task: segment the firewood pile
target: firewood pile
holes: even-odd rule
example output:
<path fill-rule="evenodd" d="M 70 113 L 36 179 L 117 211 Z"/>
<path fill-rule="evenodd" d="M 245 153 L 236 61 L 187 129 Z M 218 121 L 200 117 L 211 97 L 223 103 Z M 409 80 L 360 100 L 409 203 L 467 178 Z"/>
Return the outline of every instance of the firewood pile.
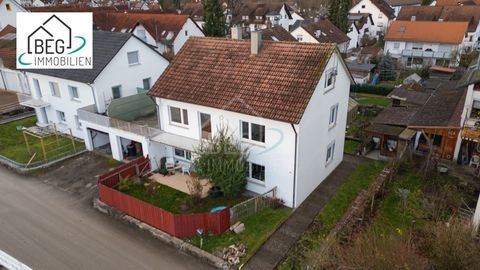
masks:
<path fill-rule="evenodd" d="M 236 265 L 240 263 L 240 258 L 246 255 L 246 247 L 245 245 L 240 243 L 240 244 L 235 245 L 235 244 L 224 248 L 222 254 L 223 252 L 223 254 L 222 258 L 226 261 L 227 261 L 230 266 Z"/>

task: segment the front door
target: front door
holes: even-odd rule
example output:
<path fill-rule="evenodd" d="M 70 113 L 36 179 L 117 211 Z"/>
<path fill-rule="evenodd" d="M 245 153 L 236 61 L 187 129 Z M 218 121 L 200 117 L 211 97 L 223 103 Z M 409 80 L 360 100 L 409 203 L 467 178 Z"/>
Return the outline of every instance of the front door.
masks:
<path fill-rule="evenodd" d="M 201 134 L 201 138 L 203 139 L 207 139 L 207 140 L 211 139 L 211 132 L 212 134 L 211 125 L 211 117 L 209 114 L 201 113 L 200 112 L 200 116 Z"/>

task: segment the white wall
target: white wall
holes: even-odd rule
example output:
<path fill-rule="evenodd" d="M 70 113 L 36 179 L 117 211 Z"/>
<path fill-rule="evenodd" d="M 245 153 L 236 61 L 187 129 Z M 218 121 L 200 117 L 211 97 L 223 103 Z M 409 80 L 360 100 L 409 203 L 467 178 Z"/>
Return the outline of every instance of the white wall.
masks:
<path fill-rule="evenodd" d="M 94 82 L 96 93 L 98 93 L 97 102 L 97 108 L 100 113 L 103 113 L 110 102 L 112 98 L 112 87 L 121 85 L 122 97 L 137 94 L 137 88 L 143 88 L 143 78 L 151 78 L 151 84 L 152 86 L 170 63 L 158 53 L 148 47 L 142 42 L 135 38 L 130 38 L 117 54 L 97 78 Z M 128 65 L 127 53 L 133 51 L 139 51 L 139 65 Z"/>
<path fill-rule="evenodd" d="M 9 25 L 16 27 L 16 13 L 19 12 L 26 12 L 24 8 L 22 7 L 16 2 L 12 0 L 3 0 L 0 4 L 0 30 Z M 7 5 L 10 6 L 11 10 L 7 10 Z"/>
<path fill-rule="evenodd" d="M 338 65 L 338 73 L 334 88 L 330 90 L 326 91 L 324 86 L 325 80 L 325 73 L 323 74 L 307 107 L 299 126 L 298 155 L 298 159 L 296 193 L 296 206 L 300 205 L 307 196 L 339 165 L 343 159 L 344 141 L 348 109 L 348 102 L 350 87 L 350 79 L 347 71 L 341 63 L 337 62 L 337 58 L 341 57 L 339 54 L 330 59 L 326 67 L 326 71 L 333 69 Z M 330 108 L 338 103 L 338 114 L 336 123 L 333 127 L 329 127 Z M 327 146 L 335 140 L 333 160 L 327 164 L 326 160 Z"/>
<path fill-rule="evenodd" d="M 204 35 L 203 33 L 193 20 L 190 17 L 183 26 L 181 30 L 176 37 L 174 41 L 174 54 L 177 54 L 178 52 L 183 46 L 190 36 L 194 36 L 203 37 Z M 184 32 L 187 31 L 187 33 Z"/>
<path fill-rule="evenodd" d="M 13 91 L 26 94 L 30 93 L 29 87 L 26 76 L 21 71 L 13 70 L 5 68 L 0 68 L 0 88 L 2 89 L 6 89 L 10 91 Z"/>
<path fill-rule="evenodd" d="M 361 0 L 357 5 L 350 9 L 349 13 L 369 13 L 372 15 L 372 19 L 374 23 L 369 31 L 369 34 L 371 37 L 376 36 L 378 37 L 377 32 L 385 33 L 389 25 L 389 21 L 388 17 L 384 14 L 369 0 Z M 362 6 L 366 6 L 363 9 Z"/>
<path fill-rule="evenodd" d="M 354 49 L 355 48 L 359 45 L 361 37 L 359 32 L 353 23 L 352 23 L 351 27 L 351 31 L 347 33 L 347 35 L 350 39 L 348 50 Z"/>
<path fill-rule="evenodd" d="M 300 42 L 309 43 L 319 43 L 317 39 L 311 35 L 302 27 L 298 27 L 290 33 L 295 38 Z M 302 37 L 300 41 L 300 36 Z"/>

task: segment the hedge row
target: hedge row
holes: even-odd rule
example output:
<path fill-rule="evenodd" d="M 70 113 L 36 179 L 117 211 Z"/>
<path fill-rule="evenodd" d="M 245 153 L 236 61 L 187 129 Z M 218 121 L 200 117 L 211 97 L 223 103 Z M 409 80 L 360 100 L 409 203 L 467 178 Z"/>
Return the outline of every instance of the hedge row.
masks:
<path fill-rule="evenodd" d="M 386 96 L 391 92 L 393 91 L 394 87 L 395 86 L 375 86 L 367 84 L 352 84 L 351 87 L 350 91 L 353 93 L 359 93 L 374 94 L 379 95 Z"/>

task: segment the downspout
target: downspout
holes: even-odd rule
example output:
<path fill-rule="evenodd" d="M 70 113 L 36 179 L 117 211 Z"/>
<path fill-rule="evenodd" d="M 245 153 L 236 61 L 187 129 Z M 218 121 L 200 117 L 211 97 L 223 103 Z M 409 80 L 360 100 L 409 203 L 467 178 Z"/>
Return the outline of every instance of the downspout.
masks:
<path fill-rule="evenodd" d="M 296 181 L 297 163 L 297 148 L 298 138 L 298 134 L 293 123 L 291 125 L 293 130 L 295 134 L 295 146 L 294 161 L 293 180 L 293 199 L 292 204 L 294 208 L 296 207 L 295 203 L 296 185 Z"/>
<path fill-rule="evenodd" d="M 94 89 L 93 85 L 91 83 L 87 83 L 88 87 L 89 85 L 92 91 L 93 101 L 94 99 L 94 104 L 98 112 L 97 102 Z"/>

